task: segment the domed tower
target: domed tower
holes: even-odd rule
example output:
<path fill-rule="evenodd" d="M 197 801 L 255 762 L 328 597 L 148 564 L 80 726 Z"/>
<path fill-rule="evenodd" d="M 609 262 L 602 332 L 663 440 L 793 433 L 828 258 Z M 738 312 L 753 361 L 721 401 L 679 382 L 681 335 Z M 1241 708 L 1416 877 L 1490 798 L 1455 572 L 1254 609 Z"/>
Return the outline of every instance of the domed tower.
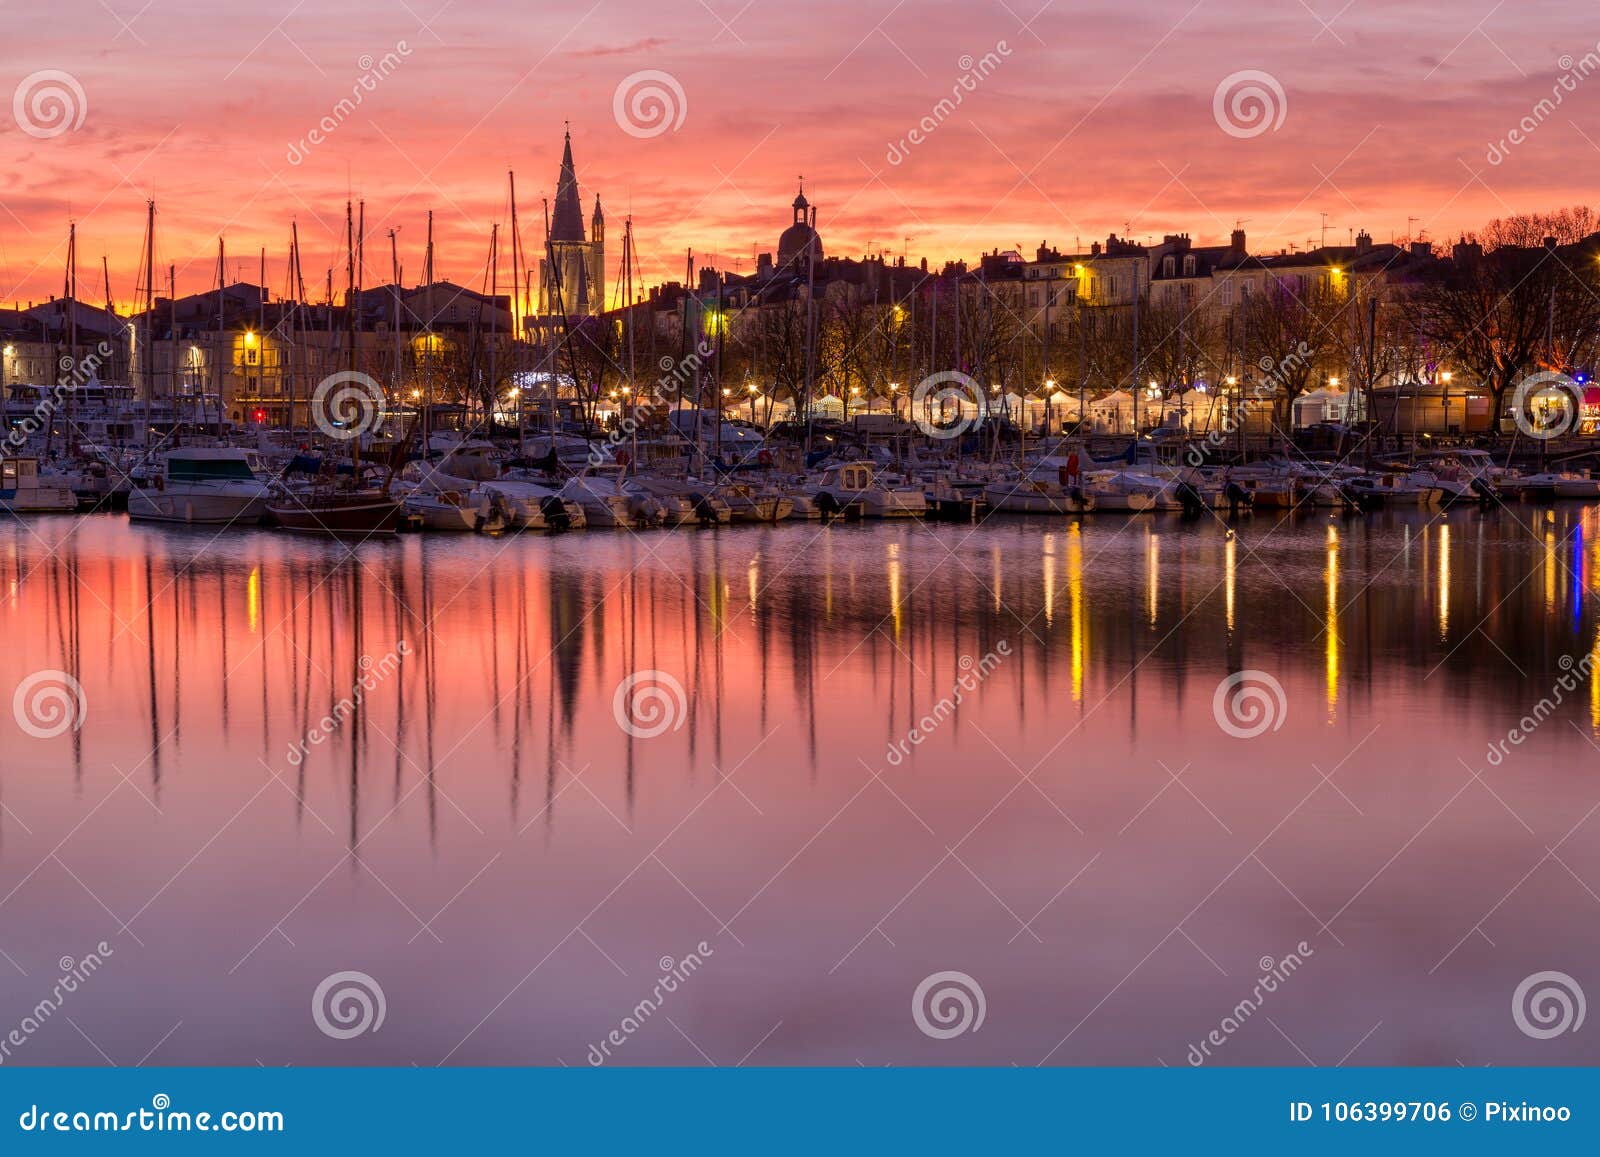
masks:
<path fill-rule="evenodd" d="M 778 245 L 778 263 L 780 267 L 791 266 L 803 272 L 812 260 L 820 265 L 824 256 L 822 242 L 815 228 L 816 212 L 805 198 L 802 183 L 797 196 L 792 203 L 793 223 L 781 234 Z"/>

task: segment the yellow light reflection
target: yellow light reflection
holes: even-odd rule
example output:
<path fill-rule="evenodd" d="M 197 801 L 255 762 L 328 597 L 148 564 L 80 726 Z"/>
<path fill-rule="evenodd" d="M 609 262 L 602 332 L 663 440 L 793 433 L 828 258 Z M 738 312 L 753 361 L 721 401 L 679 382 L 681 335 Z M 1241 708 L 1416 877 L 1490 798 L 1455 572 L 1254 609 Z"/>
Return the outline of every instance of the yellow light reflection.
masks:
<path fill-rule="evenodd" d="M 1233 631 L 1235 627 L 1236 542 L 1236 538 L 1229 536 L 1225 543 L 1225 605 L 1226 625 L 1229 632 Z"/>
<path fill-rule="evenodd" d="M 1328 529 L 1325 572 L 1326 600 L 1325 634 L 1326 638 L 1325 669 L 1326 692 L 1329 724 L 1335 721 L 1338 697 L 1340 654 L 1340 644 L 1338 632 L 1338 590 L 1339 544 L 1337 528 L 1331 525 Z"/>
<path fill-rule="evenodd" d="M 1053 626 L 1053 608 L 1055 592 L 1056 564 L 1054 534 L 1046 534 L 1043 538 L 1043 590 L 1044 610 L 1047 626 Z"/>
<path fill-rule="evenodd" d="M 1072 695 L 1075 702 L 1083 702 L 1085 673 L 1088 648 L 1087 629 L 1084 602 L 1082 545 L 1080 527 L 1073 523 L 1068 532 L 1067 555 L 1067 573 L 1071 626 L 1071 673 Z"/>
<path fill-rule="evenodd" d="M 1590 693 L 1591 723 L 1592 730 L 1600 733 L 1600 629 L 1597 629 L 1596 637 L 1590 655 L 1589 689 Z"/>
<path fill-rule="evenodd" d="M 1544 587 L 1545 605 L 1547 613 L 1554 614 L 1556 610 L 1557 590 L 1556 541 L 1554 529 L 1546 529 L 1544 537 Z"/>
<path fill-rule="evenodd" d="M 258 632 L 260 617 L 260 591 L 261 575 L 259 566 L 251 570 L 247 583 L 247 605 L 248 627 L 251 633 Z"/>
<path fill-rule="evenodd" d="M 1449 550 L 1450 546 L 1450 526 L 1441 522 L 1440 528 L 1438 575 L 1438 610 L 1439 628 L 1442 640 L 1448 638 L 1450 603 L 1450 589 L 1451 563 Z"/>
<path fill-rule="evenodd" d="M 890 612 L 894 617 L 894 639 L 901 637 L 901 628 L 906 622 L 906 604 L 901 586 L 901 560 L 899 560 L 899 542 L 890 542 L 890 600 Z"/>
<path fill-rule="evenodd" d="M 1160 539 L 1158 535 L 1150 534 L 1148 538 L 1147 561 L 1147 607 L 1149 620 L 1152 626 L 1156 625 L 1159 590 L 1159 555 Z"/>

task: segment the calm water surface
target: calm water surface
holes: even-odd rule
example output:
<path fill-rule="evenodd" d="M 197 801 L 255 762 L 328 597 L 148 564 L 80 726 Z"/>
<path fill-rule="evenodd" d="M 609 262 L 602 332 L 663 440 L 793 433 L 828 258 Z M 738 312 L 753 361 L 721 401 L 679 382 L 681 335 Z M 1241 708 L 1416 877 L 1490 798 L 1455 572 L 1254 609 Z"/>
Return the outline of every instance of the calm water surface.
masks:
<path fill-rule="evenodd" d="M 0 1037 L 50 994 L 61 965 L 107 944 L 112 954 L 5 1063 L 585 1064 L 613 1030 L 613 1064 L 1180 1064 L 1291 953 L 1299 967 L 1211 1050 L 1217 1064 L 1593 1062 L 1595 1032 L 1532 1040 L 1512 1020 L 1512 990 L 1530 973 L 1556 968 L 1600 990 L 1600 686 L 1585 673 L 1597 646 L 1600 513 L 1576 508 L 1208 522 L 996 522 L 982 528 L 879 525 L 507 538 L 414 537 L 357 551 L 272 533 L 175 532 L 102 516 L 0 525 L 0 626 L 9 688 L 35 671 L 65 671 L 82 684 L 82 728 L 42 739 L 5 718 L 0 777 Z M 310 1013 L 318 982 L 345 969 L 370 974 L 386 998 L 382 1028 L 345 1041 L 324 1035 Z M 943 970 L 968 974 L 985 997 L 982 1027 L 945 1040 L 921 1032 L 911 1006 L 918 983 Z M 1214 693 L 1232 673 L 1261 693 L 1264 733 L 1245 739 L 1218 724 Z M 700 966 L 643 1016 L 637 1006 L 692 953 Z M 643 671 L 643 698 L 617 700 L 618 684 Z"/>

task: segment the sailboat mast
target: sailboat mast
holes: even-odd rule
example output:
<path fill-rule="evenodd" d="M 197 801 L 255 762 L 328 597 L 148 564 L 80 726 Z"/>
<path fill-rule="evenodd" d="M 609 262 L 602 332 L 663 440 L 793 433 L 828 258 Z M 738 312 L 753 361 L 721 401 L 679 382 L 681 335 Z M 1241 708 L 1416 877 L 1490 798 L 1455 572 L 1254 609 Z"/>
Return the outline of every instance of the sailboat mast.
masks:
<path fill-rule="evenodd" d="M 153 388 L 153 370 L 154 270 L 154 237 L 155 203 L 153 199 L 147 202 L 147 225 L 145 242 L 146 256 L 145 282 L 146 292 L 144 364 L 143 383 L 143 430 L 141 444 L 148 448 L 151 419 L 151 392 Z"/>
<path fill-rule="evenodd" d="M 635 371 L 635 297 L 633 277 L 633 239 L 630 213 L 625 220 L 624 243 L 624 276 L 626 288 L 625 297 L 627 322 L 628 370 L 628 392 L 626 396 L 630 418 L 637 418 L 638 392 Z M 638 463 L 638 424 L 636 420 L 630 422 L 631 436 L 630 458 L 633 462 Z"/>
<path fill-rule="evenodd" d="M 435 312 L 434 295 L 434 266 L 433 213 L 430 209 L 427 215 L 427 223 L 424 266 L 424 277 L 427 308 L 424 352 L 425 372 L 424 395 L 425 412 L 422 427 L 423 449 L 426 456 L 432 432 L 430 428 L 434 411 L 433 353 Z"/>
<path fill-rule="evenodd" d="M 78 363 L 75 222 L 69 225 L 69 239 L 66 276 L 67 324 L 71 370 L 70 386 L 66 400 L 66 435 L 70 452 L 75 452 L 76 440 L 74 433 L 74 398 L 80 379 Z M 49 440 L 47 431 L 47 446 Z"/>
<path fill-rule="evenodd" d="M 486 423 L 492 430 L 495 405 L 498 394 L 497 362 L 498 342 L 498 223 L 493 223 L 491 232 L 489 281 L 490 285 L 489 301 L 490 311 L 490 339 L 488 352 L 489 372 L 488 389 L 485 393 L 487 404 Z"/>
<path fill-rule="evenodd" d="M 356 246 L 352 205 L 347 200 L 347 288 L 346 307 L 347 369 L 353 374 L 356 368 L 355 327 Z M 360 485 L 360 434 L 350 440 L 354 484 Z"/>

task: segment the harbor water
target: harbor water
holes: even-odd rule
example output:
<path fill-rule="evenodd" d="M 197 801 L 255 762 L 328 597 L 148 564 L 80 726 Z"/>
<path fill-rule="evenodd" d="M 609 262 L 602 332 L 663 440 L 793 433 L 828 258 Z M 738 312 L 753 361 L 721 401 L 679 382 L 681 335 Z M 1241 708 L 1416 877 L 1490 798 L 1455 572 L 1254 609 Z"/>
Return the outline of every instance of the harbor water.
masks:
<path fill-rule="evenodd" d="M 413 536 L 354 547 L 271 532 L 136 526 L 115 515 L 0 523 L 0 628 L 14 709 L 0 751 L 0 1031 L 7 1064 L 1440 1064 L 1592 1063 L 1593 1032 L 1540 1040 L 1520 1030 L 1509 1007 L 1519 980 L 1549 969 L 1583 977 L 1600 950 L 1600 686 L 1590 673 L 1599 640 L 1600 507 L 1218 518 L 993 519 L 980 526 L 880 523 L 569 535 Z M 375 990 L 365 1032 L 330 1033 L 318 988 L 339 973 L 363 973 Z M 963 1032 L 944 1034 L 918 989 L 943 972 L 967 995 Z M 92 955 L 97 966 L 56 999 L 55 987 Z"/>

